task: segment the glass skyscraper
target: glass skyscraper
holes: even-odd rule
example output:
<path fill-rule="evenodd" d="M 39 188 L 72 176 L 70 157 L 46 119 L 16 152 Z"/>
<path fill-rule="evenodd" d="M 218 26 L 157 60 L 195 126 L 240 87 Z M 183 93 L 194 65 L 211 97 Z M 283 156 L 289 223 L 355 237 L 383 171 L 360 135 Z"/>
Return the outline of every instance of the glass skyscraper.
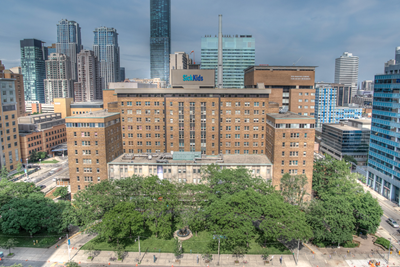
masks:
<path fill-rule="evenodd" d="M 63 18 L 57 25 L 57 34 L 56 53 L 63 54 L 67 55 L 70 59 L 71 63 L 71 72 L 73 80 L 77 80 L 77 54 L 81 51 L 82 47 L 81 40 L 81 29 L 78 23 L 74 21 L 69 21 Z"/>
<path fill-rule="evenodd" d="M 100 65 L 101 90 L 107 89 L 108 83 L 113 82 L 120 82 L 120 49 L 118 45 L 118 34 L 116 29 L 112 28 L 103 27 L 95 28 L 94 35 L 94 42 L 93 49 L 95 56 L 99 60 Z"/>
<path fill-rule="evenodd" d="M 24 86 L 25 101 L 38 101 L 41 103 L 45 103 L 44 88 L 44 79 L 46 79 L 45 65 L 45 61 L 47 58 L 47 48 L 42 45 L 42 41 L 35 39 L 25 39 L 20 41 L 21 57 L 21 68 L 23 76 Z"/>
<path fill-rule="evenodd" d="M 171 0 L 150 0 L 150 72 L 151 78 L 158 78 L 169 83 L 169 56 L 171 53 Z"/>
<path fill-rule="evenodd" d="M 255 39 L 250 35 L 237 35 L 232 37 L 228 36 L 223 37 L 223 88 L 244 88 L 244 70 L 250 66 L 255 66 Z M 201 69 L 215 69 L 215 81 L 217 85 L 218 49 L 218 37 L 213 37 L 202 37 L 201 42 Z"/>
<path fill-rule="evenodd" d="M 372 118 L 372 122 L 368 163 L 368 175 L 367 182 L 374 190 L 395 203 L 400 204 L 400 110 L 400 63 L 396 60 L 395 64 L 385 68 L 385 73 L 381 74 L 375 75 L 374 88 Z"/>

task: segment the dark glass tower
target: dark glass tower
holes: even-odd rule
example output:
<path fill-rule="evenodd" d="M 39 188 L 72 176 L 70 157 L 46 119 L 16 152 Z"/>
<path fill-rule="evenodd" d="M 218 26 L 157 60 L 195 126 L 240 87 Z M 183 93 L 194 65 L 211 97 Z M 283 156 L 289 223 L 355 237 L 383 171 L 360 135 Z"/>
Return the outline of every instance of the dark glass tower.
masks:
<path fill-rule="evenodd" d="M 151 20 L 150 25 L 150 68 L 151 78 L 160 78 L 168 84 L 169 76 L 169 55 L 171 52 L 171 0 L 150 0 L 150 16 Z"/>
<path fill-rule="evenodd" d="M 42 41 L 35 39 L 25 39 L 20 41 L 21 55 L 21 68 L 23 76 L 24 86 L 25 101 L 38 101 L 41 103 L 45 103 L 44 88 L 44 79 L 46 79 L 45 65 L 45 61 L 47 58 L 47 47 L 44 47 Z"/>

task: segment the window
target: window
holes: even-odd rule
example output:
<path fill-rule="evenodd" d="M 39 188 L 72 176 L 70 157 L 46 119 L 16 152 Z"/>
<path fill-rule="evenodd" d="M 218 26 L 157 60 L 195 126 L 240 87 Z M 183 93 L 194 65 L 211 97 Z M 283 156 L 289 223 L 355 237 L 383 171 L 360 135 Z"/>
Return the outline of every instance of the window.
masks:
<path fill-rule="evenodd" d="M 304 150 L 303 155 L 304 156 L 306 156 L 306 152 Z"/>
<path fill-rule="evenodd" d="M 307 147 L 307 143 L 305 141 L 304 146 L 305 147 Z"/>
<path fill-rule="evenodd" d="M 307 138 L 307 133 L 305 133 L 304 136 L 304 138 Z"/>
<path fill-rule="evenodd" d="M 282 166 L 284 166 L 284 160 L 282 160 L 281 163 Z"/>
<path fill-rule="evenodd" d="M 285 142 L 283 142 L 282 145 L 282 147 L 285 147 Z"/>
<path fill-rule="evenodd" d="M 77 177 L 77 181 L 79 182 L 80 181 L 80 177 L 78 175 Z"/>

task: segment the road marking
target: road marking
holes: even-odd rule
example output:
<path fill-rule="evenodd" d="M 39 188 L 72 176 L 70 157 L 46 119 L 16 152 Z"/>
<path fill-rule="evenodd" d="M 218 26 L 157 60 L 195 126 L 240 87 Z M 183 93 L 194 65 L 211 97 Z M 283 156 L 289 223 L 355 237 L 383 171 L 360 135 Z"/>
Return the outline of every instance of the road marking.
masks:
<path fill-rule="evenodd" d="M 384 217 L 389 218 L 387 215 L 383 214 L 383 216 L 386 216 Z"/>

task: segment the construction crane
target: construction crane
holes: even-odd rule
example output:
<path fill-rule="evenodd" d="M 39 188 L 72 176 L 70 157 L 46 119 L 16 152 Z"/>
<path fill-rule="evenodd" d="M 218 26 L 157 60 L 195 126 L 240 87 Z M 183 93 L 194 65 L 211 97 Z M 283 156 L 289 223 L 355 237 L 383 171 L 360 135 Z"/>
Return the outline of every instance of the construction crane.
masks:
<path fill-rule="evenodd" d="M 293 67 L 294 66 L 299 62 L 297 61 L 301 61 L 299 60 L 303 57 L 300 57 L 299 59 L 293 63 Z"/>
<path fill-rule="evenodd" d="M 190 56 L 193 52 L 193 64 L 195 64 L 195 52 L 193 51 L 191 51 Z"/>

